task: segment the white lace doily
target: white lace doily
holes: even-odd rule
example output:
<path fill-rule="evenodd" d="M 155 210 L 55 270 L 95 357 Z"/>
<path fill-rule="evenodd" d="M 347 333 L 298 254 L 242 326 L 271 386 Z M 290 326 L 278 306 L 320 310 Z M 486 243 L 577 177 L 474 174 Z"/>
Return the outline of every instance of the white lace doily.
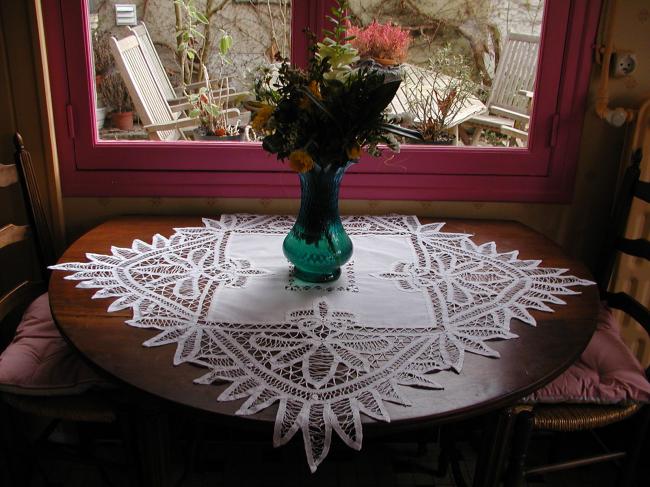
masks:
<path fill-rule="evenodd" d="M 564 304 L 558 295 L 575 294 L 571 286 L 594 284 L 567 274 L 565 269 L 541 268 L 537 260 L 517 260 L 517 251 L 498 253 L 494 242 L 476 246 L 467 234 L 441 232 L 442 224 L 421 225 L 415 217 L 345 217 L 344 224 L 354 243 L 353 261 L 346 265 L 339 280 L 331 284 L 313 285 L 296 280 L 281 250 L 282 240 L 293 224 L 293 218 L 278 216 L 226 215 L 219 220 L 204 219 L 204 227 L 180 228 L 169 238 L 155 234 L 151 244 L 136 240 L 130 248 L 112 248 L 112 255 L 86 254 L 90 262 L 58 264 L 51 269 L 75 272 L 65 278 L 81 281 L 77 287 L 98 289 L 93 298 L 112 298 L 108 311 L 133 308 L 132 326 L 161 330 L 145 347 L 176 344 L 175 364 L 189 362 L 208 369 L 196 382 L 204 385 L 225 381 L 232 383 L 217 399 L 221 401 L 245 399 L 237 414 L 248 415 L 278 403 L 273 442 L 277 446 L 286 443 L 301 429 L 309 466 L 313 472 L 328 454 L 333 429 L 351 448 L 360 449 L 362 442 L 361 414 L 389 422 L 385 402 L 410 405 L 402 393 L 404 385 L 439 389 L 433 373 L 443 370 L 461 371 L 465 351 L 497 358 L 498 353 L 488 346 L 488 340 L 515 338 L 508 328 L 512 317 L 535 326 L 528 309 L 552 311 L 546 303 Z"/>

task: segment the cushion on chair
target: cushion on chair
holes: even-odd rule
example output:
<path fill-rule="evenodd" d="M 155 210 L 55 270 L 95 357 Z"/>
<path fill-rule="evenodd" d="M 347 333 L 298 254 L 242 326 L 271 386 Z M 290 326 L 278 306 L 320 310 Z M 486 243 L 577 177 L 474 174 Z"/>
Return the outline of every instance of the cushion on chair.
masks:
<path fill-rule="evenodd" d="M 598 317 L 597 329 L 581 357 L 562 374 L 549 384 L 525 398 L 525 402 L 557 403 L 562 402 L 584 402 L 610 404 L 635 401 L 640 402 L 650 402 L 650 385 L 640 364 L 620 337 L 620 328 L 610 309 L 602 304 Z"/>
<path fill-rule="evenodd" d="M 25 311 L 12 342 L 0 356 L 0 391 L 17 394 L 40 395 L 64 395 L 77 394 L 94 387 L 103 387 L 109 384 L 97 375 L 67 343 L 58 331 L 51 315 L 47 292 L 36 299 Z"/>

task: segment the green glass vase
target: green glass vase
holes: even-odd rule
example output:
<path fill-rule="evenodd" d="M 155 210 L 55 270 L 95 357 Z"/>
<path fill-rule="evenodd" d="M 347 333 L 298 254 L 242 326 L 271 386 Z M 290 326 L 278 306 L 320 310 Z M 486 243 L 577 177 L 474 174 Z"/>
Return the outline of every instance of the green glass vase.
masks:
<path fill-rule="evenodd" d="M 283 243 L 283 251 L 288 260 L 295 265 L 295 277 L 303 281 L 317 283 L 334 281 L 341 275 L 341 267 L 352 257 L 353 247 L 352 242 L 343 227 L 340 219 L 338 205 L 339 187 L 345 171 L 350 163 L 337 167 L 331 166 L 325 170 L 317 166 L 308 172 L 299 174 L 301 186 L 301 204 L 297 220 Z"/>

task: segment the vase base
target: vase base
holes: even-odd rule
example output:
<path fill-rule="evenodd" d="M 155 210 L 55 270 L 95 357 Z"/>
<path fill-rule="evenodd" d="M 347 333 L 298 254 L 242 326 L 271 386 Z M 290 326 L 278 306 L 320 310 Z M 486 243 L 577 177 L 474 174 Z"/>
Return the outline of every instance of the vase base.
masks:
<path fill-rule="evenodd" d="M 302 281 L 313 283 L 320 283 L 331 282 L 336 280 L 340 277 L 341 273 L 341 268 L 336 268 L 332 273 L 315 273 L 304 271 L 296 267 L 295 266 L 294 273 L 294 277 Z"/>

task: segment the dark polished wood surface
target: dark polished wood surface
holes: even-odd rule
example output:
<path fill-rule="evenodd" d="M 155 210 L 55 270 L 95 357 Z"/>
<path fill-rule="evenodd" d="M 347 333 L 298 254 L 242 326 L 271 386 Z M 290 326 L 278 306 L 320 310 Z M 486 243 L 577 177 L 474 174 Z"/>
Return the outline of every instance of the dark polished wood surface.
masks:
<path fill-rule="evenodd" d="M 511 329 L 519 338 L 491 342 L 491 346 L 502 354 L 496 359 L 466 353 L 462 373 L 439 372 L 434 379 L 446 387 L 438 392 L 407 387 L 403 389 L 413 404 L 411 408 L 387 403 L 392 426 L 409 425 L 421 422 L 439 422 L 459 419 L 508 405 L 551 380 L 572 363 L 580 354 L 594 331 L 599 296 L 595 286 L 574 288 L 582 294 L 562 296 L 567 305 L 553 305 L 554 313 L 531 311 L 538 324 L 535 328 L 513 319 Z M 209 386 L 193 384 L 193 379 L 203 374 L 203 370 L 191 364 L 173 365 L 174 345 L 144 349 L 142 343 L 155 335 L 157 331 L 130 327 L 123 322 L 131 318 L 131 309 L 108 313 L 109 299 L 90 299 L 96 290 L 74 288 L 78 281 L 64 280 L 65 272 L 54 270 L 49 287 L 51 308 L 57 324 L 73 345 L 89 360 L 105 372 L 138 389 L 180 405 L 232 417 L 243 401 L 218 402 L 217 397 L 228 384 Z M 500 252 L 519 250 L 519 259 L 542 259 L 542 266 L 568 268 L 570 273 L 582 278 L 592 279 L 588 270 L 579 262 L 566 256 L 558 245 L 536 232 L 516 222 L 469 220 L 449 220 L 442 231 L 469 233 L 476 244 L 495 241 Z M 85 261 L 87 252 L 109 254 L 111 246 L 129 247 L 135 238 L 150 242 L 154 234 L 171 235 L 176 227 L 201 226 L 201 219 L 197 217 L 147 217 L 121 217 L 98 226 L 76 241 L 63 255 L 59 262 Z M 271 407 L 253 416 L 246 417 L 240 421 L 258 420 L 268 427 L 274 419 L 276 408 Z M 377 422 L 365 417 L 366 428 L 371 433 Z"/>

